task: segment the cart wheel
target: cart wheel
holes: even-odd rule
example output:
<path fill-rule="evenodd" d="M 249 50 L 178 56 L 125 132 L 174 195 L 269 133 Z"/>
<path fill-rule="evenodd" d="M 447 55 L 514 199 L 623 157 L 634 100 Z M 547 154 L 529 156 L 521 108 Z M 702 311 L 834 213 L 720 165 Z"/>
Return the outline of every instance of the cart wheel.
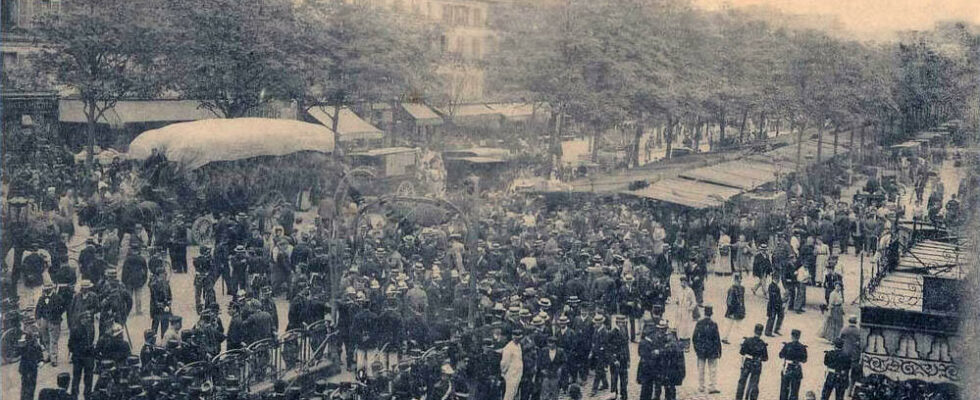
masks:
<path fill-rule="evenodd" d="M 2 336 L 0 336 L 0 356 L 2 356 L 2 363 L 4 364 L 17 363 L 20 359 L 19 349 L 17 343 L 22 335 L 22 331 L 17 328 L 11 328 L 3 332 Z"/>
<path fill-rule="evenodd" d="M 258 203 L 260 207 L 272 209 L 286 202 L 285 196 L 281 192 L 274 190 L 267 193 L 261 197 Z"/>
<path fill-rule="evenodd" d="M 202 216 L 195 220 L 191 228 L 191 238 L 194 244 L 209 246 L 214 246 L 214 224 L 208 216 Z"/>

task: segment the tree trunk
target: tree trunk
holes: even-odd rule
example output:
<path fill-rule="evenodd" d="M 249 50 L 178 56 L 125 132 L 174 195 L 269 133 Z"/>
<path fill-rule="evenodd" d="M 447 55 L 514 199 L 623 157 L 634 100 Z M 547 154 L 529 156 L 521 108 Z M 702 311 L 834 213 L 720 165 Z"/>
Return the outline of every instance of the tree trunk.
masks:
<path fill-rule="evenodd" d="M 644 131 L 642 122 L 641 124 L 638 119 L 636 124 L 634 133 L 633 144 L 631 148 L 631 154 L 630 156 L 631 160 L 630 166 L 634 167 L 638 167 L 640 164 L 640 146 L 642 139 Z M 642 121 L 642 115 L 640 119 Z"/>
<path fill-rule="evenodd" d="M 796 161 L 797 167 L 797 171 L 798 173 L 802 171 L 802 165 L 801 160 L 802 152 L 801 154 L 802 148 L 802 144 L 804 132 L 806 124 L 806 121 L 803 121 L 799 126 L 798 137 Z"/>
<path fill-rule="evenodd" d="M 557 112 L 553 114 L 554 120 L 554 137 L 551 144 L 552 162 L 552 173 L 556 178 L 561 176 L 560 172 L 561 168 L 562 151 L 561 146 L 561 139 L 563 132 L 563 105 L 559 104 L 557 108 Z"/>
<path fill-rule="evenodd" d="M 855 150 L 854 146 L 854 142 L 855 130 L 857 129 L 852 129 L 851 128 L 849 138 L 850 158 L 852 165 L 853 163 Z M 861 129 L 863 130 L 864 129 L 864 125 L 862 125 Z"/>
<path fill-rule="evenodd" d="M 667 124 L 665 128 L 664 134 L 665 138 L 665 154 L 664 159 L 669 161 L 671 159 L 671 155 L 672 145 L 674 133 L 674 122 L 671 115 L 668 114 Z"/>
<path fill-rule="evenodd" d="M 839 129 L 840 128 L 835 126 L 835 128 L 833 134 L 833 156 L 836 157 L 838 153 L 839 130 Z"/>
<path fill-rule="evenodd" d="M 87 99 L 84 102 L 84 106 L 83 110 L 86 117 L 86 130 L 87 148 L 86 163 L 89 172 L 94 172 L 94 152 L 97 123 L 98 114 L 97 109 L 97 104 L 95 100 Z"/>
<path fill-rule="evenodd" d="M 744 141 L 744 135 L 746 127 L 747 117 L 749 111 L 747 107 L 743 112 L 742 114 L 739 131 L 739 140 L 740 142 Z"/>
<path fill-rule="evenodd" d="M 818 126 L 817 135 L 817 144 L 816 163 L 819 164 L 822 160 L 822 152 L 823 136 L 824 124 L 820 123 Z"/>
<path fill-rule="evenodd" d="M 780 132 L 780 128 L 781 118 L 776 118 L 775 123 L 775 137 L 778 137 Z"/>
<path fill-rule="evenodd" d="M 599 148 L 599 138 L 601 133 L 601 129 L 597 127 L 593 127 L 594 131 L 592 137 L 592 162 L 598 163 L 599 157 L 598 159 Z"/>
<path fill-rule="evenodd" d="M 757 135 L 760 140 L 765 139 L 767 135 L 764 134 L 764 130 L 766 122 L 766 113 L 763 111 L 764 112 L 760 112 L 759 125 L 758 129 L 758 133 Z"/>
<path fill-rule="evenodd" d="M 720 114 L 719 121 L 719 135 L 718 140 L 720 145 L 724 143 L 720 143 L 724 141 L 725 141 L 726 116 L 724 111 L 723 110 Z"/>
<path fill-rule="evenodd" d="M 331 122 L 333 132 L 334 142 L 335 147 L 334 152 L 335 157 L 339 159 L 339 158 L 343 157 L 343 150 L 341 144 L 341 139 L 339 131 L 339 121 L 341 109 L 340 102 L 334 104 L 333 108 L 334 110 L 333 116 Z"/>

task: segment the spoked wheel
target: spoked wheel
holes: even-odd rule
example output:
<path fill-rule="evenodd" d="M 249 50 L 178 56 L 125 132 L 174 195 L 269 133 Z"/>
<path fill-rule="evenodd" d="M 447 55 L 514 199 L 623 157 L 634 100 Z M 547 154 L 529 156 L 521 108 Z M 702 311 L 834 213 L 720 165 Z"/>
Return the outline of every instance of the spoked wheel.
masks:
<path fill-rule="evenodd" d="M 287 202 L 284 195 L 278 191 L 274 190 L 267 193 L 260 198 L 258 205 L 263 208 L 273 209 Z"/>
<path fill-rule="evenodd" d="M 191 230 L 191 238 L 195 244 L 199 245 L 210 246 L 214 246 L 214 223 L 209 216 L 203 216 L 196 219 L 192 225 Z"/>
<path fill-rule="evenodd" d="M 18 342 L 22 335 L 21 329 L 15 328 L 10 328 L 3 332 L 2 336 L 0 336 L 0 356 L 2 356 L 2 363 L 7 364 L 19 362 L 20 358 Z"/>
<path fill-rule="evenodd" d="M 405 181 L 398 185 L 397 190 L 396 188 L 397 195 L 402 196 L 411 197 L 416 195 L 416 191 L 414 186 L 411 182 Z"/>

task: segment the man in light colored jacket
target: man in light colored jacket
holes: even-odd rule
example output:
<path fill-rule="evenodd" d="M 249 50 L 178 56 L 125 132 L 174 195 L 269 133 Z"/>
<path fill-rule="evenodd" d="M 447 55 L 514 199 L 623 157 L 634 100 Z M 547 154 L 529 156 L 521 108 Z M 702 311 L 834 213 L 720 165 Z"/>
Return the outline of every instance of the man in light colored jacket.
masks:
<path fill-rule="evenodd" d="M 502 354 L 500 367 L 501 373 L 505 383 L 505 390 L 503 400 L 513 400 L 516 398 L 518 386 L 521 380 L 523 372 L 522 350 L 519 343 L 523 333 L 518 327 L 512 334 L 512 338 L 502 350 Z"/>

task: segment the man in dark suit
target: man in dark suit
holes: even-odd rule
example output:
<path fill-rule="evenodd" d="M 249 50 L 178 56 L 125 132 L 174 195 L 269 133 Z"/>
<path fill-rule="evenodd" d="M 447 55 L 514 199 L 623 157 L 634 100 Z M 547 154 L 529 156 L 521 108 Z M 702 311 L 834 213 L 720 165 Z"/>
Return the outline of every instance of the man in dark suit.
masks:
<path fill-rule="evenodd" d="M 776 278 L 774 276 L 770 281 L 768 293 L 767 316 L 768 317 L 765 328 L 765 335 L 771 337 L 775 334 L 780 336 L 780 330 L 784 317 L 783 301 L 780 288 Z"/>
<path fill-rule="evenodd" d="M 567 364 L 567 358 L 565 350 L 558 346 L 558 338 L 554 336 L 547 337 L 547 347 L 540 351 L 537 366 L 541 384 L 540 398 L 545 399 L 557 399 L 560 387 L 560 378 L 564 376 L 564 369 Z"/>
<path fill-rule="evenodd" d="M 708 391 L 712 394 L 719 393 L 717 389 L 717 362 L 721 355 L 721 342 L 720 335 L 717 324 L 712 320 L 713 310 L 712 306 L 704 306 L 704 318 L 697 322 L 692 338 L 693 345 L 697 357 L 699 392 L 705 392 L 705 386 L 704 378 L 705 372 L 705 366 L 707 366 L 709 375 Z"/>

